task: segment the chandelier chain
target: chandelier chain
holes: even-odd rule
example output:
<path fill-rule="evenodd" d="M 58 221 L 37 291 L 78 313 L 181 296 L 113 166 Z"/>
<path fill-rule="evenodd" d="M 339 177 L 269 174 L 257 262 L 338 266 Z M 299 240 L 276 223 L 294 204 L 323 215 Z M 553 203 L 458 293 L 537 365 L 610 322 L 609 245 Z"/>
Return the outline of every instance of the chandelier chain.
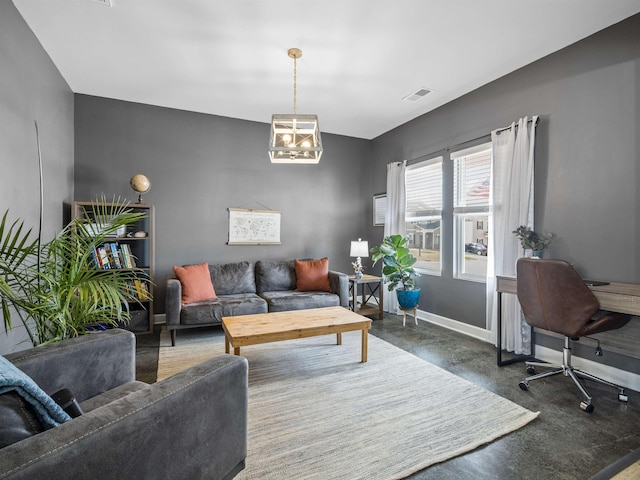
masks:
<path fill-rule="evenodd" d="M 293 88 L 293 112 L 295 116 L 297 113 L 297 57 L 295 56 L 293 57 L 294 63 L 294 72 L 293 79 L 294 77 Z"/>

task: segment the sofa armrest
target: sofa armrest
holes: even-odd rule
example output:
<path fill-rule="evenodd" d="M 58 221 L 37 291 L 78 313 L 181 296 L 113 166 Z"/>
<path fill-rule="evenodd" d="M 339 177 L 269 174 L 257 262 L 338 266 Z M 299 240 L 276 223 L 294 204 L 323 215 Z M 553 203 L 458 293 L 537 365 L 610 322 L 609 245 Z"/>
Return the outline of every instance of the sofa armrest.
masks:
<path fill-rule="evenodd" d="M 0 450 L 0 478 L 17 479 L 51 478 L 53 471 L 56 478 L 76 479 L 99 478 L 104 480 L 129 478 L 144 479 L 186 479 L 199 478 L 216 479 L 231 478 L 230 474 L 243 468 L 246 455 L 248 390 L 248 364 L 245 358 L 229 355 L 220 355 L 162 381 L 89 412 L 60 426 L 41 433 Z"/>
<path fill-rule="evenodd" d="M 349 308 L 349 296 L 348 275 L 340 272 L 334 271 L 329 271 L 329 279 L 330 285 L 332 292 L 337 294 L 340 299 L 340 306 Z"/>
<path fill-rule="evenodd" d="M 175 325 L 179 325 L 180 323 L 181 302 L 182 294 L 182 287 L 180 281 L 174 277 L 168 277 L 166 281 L 165 302 L 166 326 Z"/>
<path fill-rule="evenodd" d="M 69 388 L 80 402 L 121 385 L 135 380 L 135 337 L 132 332 L 121 329 L 111 329 L 37 347 L 4 355 L 7 359 L 28 375 L 46 392 L 51 394 L 63 388 Z"/>

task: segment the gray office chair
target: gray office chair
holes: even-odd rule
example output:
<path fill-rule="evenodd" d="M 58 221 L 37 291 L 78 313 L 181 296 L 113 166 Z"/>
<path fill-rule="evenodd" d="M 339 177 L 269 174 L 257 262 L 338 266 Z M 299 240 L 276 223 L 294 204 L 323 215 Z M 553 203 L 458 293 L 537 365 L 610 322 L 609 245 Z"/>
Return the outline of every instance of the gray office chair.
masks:
<path fill-rule="evenodd" d="M 590 414 L 593 410 L 592 399 L 579 378 L 587 379 L 616 388 L 619 390 L 618 399 L 625 402 L 629 400 L 622 387 L 575 368 L 571 364 L 571 343 L 589 335 L 619 328 L 627 324 L 631 316 L 599 311 L 599 301 L 574 269 L 566 261 L 522 258 L 517 261 L 517 296 L 522 308 L 526 322 L 531 326 L 564 335 L 563 362 L 558 365 L 526 361 L 527 373 L 535 374 L 535 367 L 551 368 L 551 370 L 527 377 L 519 385 L 521 389 L 528 390 L 530 381 L 562 373 L 572 379 L 586 399 L 580 403 L 580 408 Z M 597 343 L 596 356 L 603 354 Z"/>

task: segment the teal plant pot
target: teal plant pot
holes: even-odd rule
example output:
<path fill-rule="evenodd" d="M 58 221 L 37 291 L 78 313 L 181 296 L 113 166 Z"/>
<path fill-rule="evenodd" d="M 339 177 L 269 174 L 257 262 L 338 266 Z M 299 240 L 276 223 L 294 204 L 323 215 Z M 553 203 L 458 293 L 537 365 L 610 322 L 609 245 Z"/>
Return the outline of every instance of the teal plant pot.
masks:
<path fill-rule="evenodd" d="M 397 289 L 396 292 L 399 305 L 401 309 L 411 309 L 415 308 L 418 304 L 421 291 L 420 288 L 416 288 L 412 290 Z"/>

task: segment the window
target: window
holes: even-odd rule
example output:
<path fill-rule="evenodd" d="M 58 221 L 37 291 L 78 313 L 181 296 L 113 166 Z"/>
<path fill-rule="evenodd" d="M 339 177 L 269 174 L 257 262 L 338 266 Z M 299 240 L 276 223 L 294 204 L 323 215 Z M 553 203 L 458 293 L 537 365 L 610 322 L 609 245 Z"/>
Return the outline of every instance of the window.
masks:
<path fill-rule="evenodd" d="M 405 173 L 406 195 L 406 211 L 405 215 L 406 227 L 406 232 L 409 238 L 408 246 L 417 259 L 416 268 L 425 273 L 441 274 L 441 256 L 440 252 L 441 236 L 442 192 L 442 156 L 408 166 Z"/>
<path fill-rule="evenodd" d="M 491 166 L 492 156 L 491 143 L 481 145 L 452 153 L 451 158 L 454 164 L 454 277 L 479 281 L 486 281 L 488 244 L 488 226 L 491 219 L 490 208 Z"/>

